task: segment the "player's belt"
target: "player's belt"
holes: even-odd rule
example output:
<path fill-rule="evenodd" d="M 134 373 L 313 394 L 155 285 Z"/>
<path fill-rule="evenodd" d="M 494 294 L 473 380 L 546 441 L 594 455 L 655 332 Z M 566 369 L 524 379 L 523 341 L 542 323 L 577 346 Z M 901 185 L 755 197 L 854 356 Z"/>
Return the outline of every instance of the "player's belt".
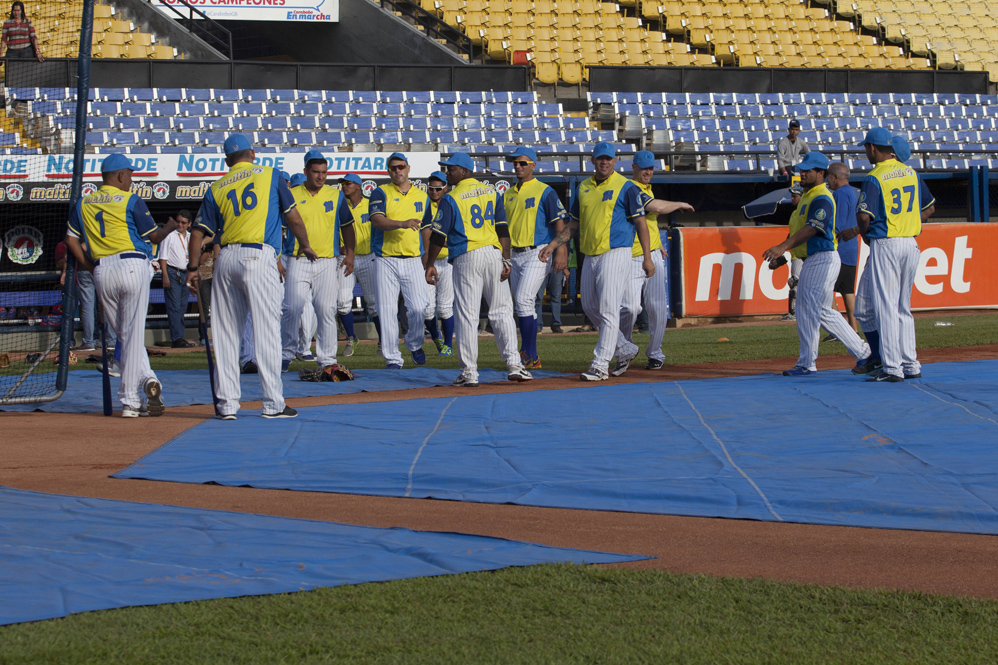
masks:
<path fill-rule="evenodd" d="M 518 247 L 511 247 L 512 251 L 516 253 L 520 253 L 536 249 L 539 245 L 530 245 L 532 246 Z"/>
<path fill-rule="evenodd" d="M 124 252 L 106 257 L 103 258 L 108 259 L 114 258 L 118 259 L 123 259 L 134 258 L 145 259 L 149 258 L 143 253 L 139 252 Z M 101 259 L 94 261 L 94 266 L 100 265 Z"/>
<path fill-rule="evenodd" d="M 382 258 L 390 258 L 407 259 L 416 258 L 420 255 L 382 255 Z"/>

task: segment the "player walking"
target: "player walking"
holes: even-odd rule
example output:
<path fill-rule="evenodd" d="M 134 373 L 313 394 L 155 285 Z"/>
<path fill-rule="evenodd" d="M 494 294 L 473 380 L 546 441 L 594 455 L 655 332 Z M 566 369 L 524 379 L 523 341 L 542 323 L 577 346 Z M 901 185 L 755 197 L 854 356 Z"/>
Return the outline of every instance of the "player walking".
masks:
<path fill-rule="evenodd" d="M 430 201 L 426 193 L 412 185 L 409 179 L 410 166 L 406 157 L 399 153 L 392 153 L 386 162 L 391 182 L 380 186 L 372 192 L 369 204 L 369 217 L 372 227 L 371 248 L 377 257 L 375 270 L 377 299 L 382 331 L 382 352 L 388 369 L 401 369 L 404 361 L 398 347 L 398 298 L 401 291 L 408 316 L 408 330 L 404 341 L 416 365 L 424 365 L 427 359 L 422 349 L 424 318 L 428 300 L 422 261 L 423 248 L 419 228 L 432 222 Z"/>
<path fill-rule="evenodd" d="M 437 270 L 437 283 L 427 285 L 429 302 L 425 315 L 425 326 L 437 348 L 439 356 L 450 356 L 454 353 L 452 349 L 454 326 L 454 317 L 453 312 L 454 296 L 452 268 L 448 260 L 448 251 L 446 247 L 441 247 L 434 264 Z M 435 219 L 439 202 L 448 190 L 446 175 L 439 171 L 434 171 L 428 178 L 427 192 L 431 202 L 431 214 Z M 429 247 L 430 226 L 422 230 L 424 247 Z M 443 332 L 442 339 L 437 323 L 438 317 L 442 322 Z"/>
<path fill-rule="evenodd" d="M 903 163 L 910 157 L 910 150 L 904 138 L 892 136 L 887 129 L 875 127 L 869 130 L 863 142 L 867 157 L 874 168 L 864 180 L 857 210 L 857 231 L 863 234 L 870 244 L 870 254 L 857 296 L 857 316 L 871 345 L 879 347 L 882 369 L 867 380 L 878 382 L 898 382 L 921 377 L 921 369 L 917 357 L 914 323 L 910 308 L 911 293 L 921 253 L 915 238 L 921 231 L 921 223 L 934 212 L 934 198 L 915 171 Z"/>
<path fill-rule="evenodd" d="M 142 199 L 130 192 L 134 167 L 124 154 L 111 154 L 101 164 L 102 186 L 96 193 L 82 198 L 70 213 L 66 244 L 82 269 L 93 273 L 97 293 L 105 313 L 106 323 L 118 333 L 117 351 L 121 352 L 120 362 L 121 382 L 117 396 L 123 406 L 122 417 L 159 416 L 163 414 L 162 387 L 150 366 L 144 344 L 145 323 L 150 291 L 152 243 L 160 243 L 177 227 L 174 220 L 158 229 Z M 89 256 L 83 250 L 83 242 L 87 245 Z"/>
<path fill-rule="evenodd" d="M 371 241 L 372 229 L 369 218 L 369 199 L 363 195 L 363 184 L 359 175 L 350 173 L 339 179 L 340 188 L 345 196 L 354 221 L 353 226 L 355 242 L 354 267 L 354 277 L 360 283 L 367 312 L 376 329 L 380 343 L 381 331 L 376 302 L 375 256 L 371 251 Z M 349 338 L 343 356 L 351 356 L 357 341 L 351 330 L 347 330 Z"/>
<path fill-rule="evenodd" d="M 516 185 L 507 189 L 504 195 L 512 255 L 512 265 L 510 280 L 522 342 L 520 356 L 526 369 L 536 369 L 541 367 L 536 344 L 540 322 L 536 316 L 536 302 L 539 290 L 552 272 L 561 272 L 568 265 L 567 247 L 558 247 L 552 262 L 542 262 L 537 260 L 540 249 L 564 230 L 567 214 L 554 189 L 534 178 L 537 159 L 536 151 L 527 147 L 520 147 L 505 159 L 512 163 L 517 180 Z"/>
<path fill-rule="evenodd" d="M 219 234 L 220 253 L 216 264 L 212 287 L 211 324 L 216 336 L 216 417 L 225 420 L 235 420 L 240 398 L 238 339 L 248 311 L 252 319 L 256 343 L 255 352 L 263 393 L 263 418 L 294 418 L 298 412 L 284 403 L 281 375 L 281 304 L 283 294 L 277 260 L 282 244 L 282 217 L 299 244 L 299 253 L 314 261 L 317 257 L 310 246 L 307 233 L 287 184 L 273 168 L 253 164 L 255 153 L 248 139 L 242 134 L 232 134 L 222 144 L 230 171 L 214 183 L 206 194 L 192 229 L 191 248 L 200 247 L 203 234 Z M 196 270 L 197 256 L 191 255 L 188 271 Z"/>
<path fill-rule="evenodd" d="M 798 287 L 797 310 L 797 327 L 800 344 L 800 357 L 793 368 L 783 372 L 783 376 L 805 376 L 815 373 L 821 325 L 840 340 L 859 362 L 864 362 L 870 355 L 869 347 L 832 306 L 832 289 L 839 272 L 841 263 L 837 250 L 835 231 L 835 205 L 833 195 L 824 183 L 829 161 L 822 153 L 811 151 L 798 166 L 804 191 L 797 209 L 797 217 L 802 226 L 780 244 L 766 250 L 762 256 L 772 264 L 790 250 L 799 246 L 806 246 Z"/>
<path fill-rule="evenodd" d="M 294 250 L 288 258 L 282 322 L 283 357 L 281 370 L 286 370 L 294 357 L 298 344 L 299 323 L 306 302 L 310 302 L 317 315 L 317 336 L 316 353 L 319 367 L 336 367 L 338 346 L 336 318 L 341 274 L 348 276 L 353 272 L 354 237 L 352 227 L 353 219 L 342 192 L 326 184 L 328 161 L 319 151 L 311 150 L 305 154 L 305 183 L 294 188 L 291 193 L 317 259 L 311 260 L 302 255 L 300 241 L 296 241 Z M 341 229 L 345 248 L 345 254 L 340 261 L 340 241 Z"/>
<path fill-rule="evenodd" d="M 425 279 L 429 283 L 437 282 L 438 275 L 435 263 L 439 250 L 446 244 L 449 251 L 449 261 L 453 264 L 457 347 L 462 372 L 454 382 L 456 386 L 474 387 L 479 383 L 477 366 L 478 348 L 477 324 L 482 296 L 486 300 L 497 347 L 506 363 L 509 381 L 526 381 L 534 378 L 523 367 L 516 346 L 516 327 L 513 320 L 513 303 L 506 281 L 511 269 L 509 238 L 503 200 L 493 189 L 473 178 L 474 163 L 468 154 L 455 153 L 447 160 L 438 163 L 446 168 L 451 191 L 440 201 L 437 214 L 433 221 L 431 239 L 427 254 Z"/>

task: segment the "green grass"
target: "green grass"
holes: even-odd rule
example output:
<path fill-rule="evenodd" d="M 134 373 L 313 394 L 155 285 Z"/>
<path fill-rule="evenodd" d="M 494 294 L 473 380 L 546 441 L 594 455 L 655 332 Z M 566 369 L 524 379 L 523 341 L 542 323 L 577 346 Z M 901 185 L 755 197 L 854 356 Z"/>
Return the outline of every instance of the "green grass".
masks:
<path fill-rule="evenodd" d="M 562 565 L 549 565 L 498 571 L 326 589 L 303 593 L 210 601 L 87 613 L 63 619 L 0 628 L 0 663 L 458 663 L 766 663 L 798 665 L 813 663 L 985 663 L 998 661 L 998 602 L 964 598 L 951 598 L 899 592 L 868 591 L 642 571 Z"/>
<path fill-rule="evenodd" d="M 796 327 L 791 325 L 741 326 L 669 329 L 666 333 L 663 345 L 668 364 L 684 364 L 746 360 L 798 356 L 798 341 Z M 919 348 L 955 347 L 998 343 L 998 314 L 979 315 L 950 315 L 937 319 L 954 322 L 954 327 L 935 327 L 936 318 L 916 319 L 916 331 Z M 596 337 L 595 333 L 561 336 L 541 335 L 537 343 L 544 369 L 567 372 L 583 371 L 591 363 Z M 202 369 L 208 367 L 204 353 L 200 351 L 151 358 L 152 369 Z M 352 369 L 384 368 L 384 361 L 377 353 L 374 344 L 361 344 L 353 357 L 338 359 Z M 504 367 L 492 338 L 481 338 L 479 366 L 499 368 Z M 439 357 L 432 343 L 428 342 L 423 346 L 428 358 L 428 367 L 459 369 L 457 356 Z M 823 343 L 820 347 L 821 355 L 846 354 L 844 346 L 838 343 Z M 637 334 L 634 339 L 643 351 L 648 342 L 648 335 Z M 408 351 L 402 348 L 407 367 L 413 366 Z M 86 365 L 81 363 L 72 369 L 93 368 L 97 365 Z M 296 361 L 292 365 L 292 371 L 307 365 Z M 717 341 L 723 337 L 729 338 L 727 342 Z"/>

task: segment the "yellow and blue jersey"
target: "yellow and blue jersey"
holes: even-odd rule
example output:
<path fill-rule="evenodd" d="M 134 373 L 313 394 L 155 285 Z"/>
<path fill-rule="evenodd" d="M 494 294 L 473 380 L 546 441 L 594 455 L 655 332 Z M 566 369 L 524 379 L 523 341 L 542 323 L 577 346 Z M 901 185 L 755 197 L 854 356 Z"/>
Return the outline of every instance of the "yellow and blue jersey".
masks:
<path fill-rule="evenodd" d="M 504 203 L 512 247 L 527 247 L 545 245 L 554 238 L 554 224 L 559 220 L 565 220 L 567 214 L 556 193 L 552 188 L 536 179 L 510 187 L 504 193 Z"/>
<path fill-rule="evenodd" d="M 440 249 L 436 260 L 447 259 L 449 256 L 449 249 L 445 246 Z M 439 203 L 431 201 L 431 215 L 434 220 L 437 214 L 438 210 Z"/>
<path fill-rule="evenodd" d="M 352 225 L 354 221 L 347 200 L 340 190 L 325 185 L 313 196 L 302 183 L 291 190 L 296 203 L 296 207 L 304 223 L 307 232 L 309 243 L 319 258 L 331 258 L 339 255 L 341 227 Z M 295 238 L 291 254 L 296 255 L 300 246 Z"/>
<path fill-rule="evenodd" d="M 481 247 L 492 246 L 501 249 L 496 227 L 507 225 L 503 197 L 497 194 L 494 188 L 469 177 L 453 187 L 441 200 L 438 205 L 438 211 L 432 223 L 432 233 L 439 243 L 445 243 L 449 251 L 449 261 L 453 262 L 457 257 Z"/>
<path fill-rule="evenodd" d="M 205 195 L 200 209 L 193 224 L 211 235 L 218 234 L 220 245 L 237 244 L 266 244 L 272 246 L 278 254 L 282 249 L 283 216 L 297 205 L 286 183 L 279 172 L 270 167 L 257 165 L 247 162 L 240 162 L 231 167 L 228 174 L 214 183 Z"/>
<path fill-rule="evenodd" d="M 925 184 L 913 169 L 893 158 L 877 164 L 863 182 L 856 212 L 870 215 L 872 219 L 866 236 L 870 238 L 905 237 L 919 236 L 921 229 L 921 212 L 934 204 L 935 200 Z"/>
<path fill-rule="evenodd" d="M 662 249 L 662 242 L 657 220 L 657 213 L 646 213 L 645 217 L 649 233 L 650 244 L 649 251 L 655 251 Z M 653 192 L 651 186 L 632 180 L 632 181 L 650 200 L 654 198 Z M 632 257 L 639 257 L 644 255 L 641 247 L 639 238 L 636 236 L 633 244 Z"/>
<path fill-rule="evenodd" d="M 578 192 L 572 203 L 571 218 L 580 221 L 580 235 L 579 251 L 586 256 L 602 255 L 611 249 L 622 247 L 632 247 L 635 240 L 635 222 L 645 214 L 644 206 L 649 199 L 634 183 L 615 171 L 603 182 L 597 183 L 593 176 L 579 184 Z"/>
<path fill-rule="evenodd" d="M 147 237 L 158 228 L 143 200 L 138 196 L 109 185 L 103 185 L 96 193 L 81 198 L 70 214 L 68 228 L 71 234 L 82 239 L 86 245 L 91 259 L 95 261 L 108 256 L 128 251 L 137 251 L 152 259 L 153 249 Z"/>
<path fill-rule="evenodd" d="M 427 193 L 412 185 L 406 193 L 401 192 L 394 183 L 387 183 L 376 188 L 370 196 L 369 215 L 383 214 L 389 219 L 398 220 L 421 219 L 421 228 L 432 222 L 431 203 Z M 371 227 L 371 251 L 378 256 L 420 256 L 423 251 L 420 233 L 417 229 L 398 229 L 387 231 Z"/>
<path fill-rule="evenodd" d="M 826 185 L 822 184 L 810 188 L 803 193 L 796 212 L 801 228 L 806 225 L 812 226 L 817 232 L 802 246 L 806 248 L 806 256 L 825 251 L 835 251 L 837 247 L 837 240 L 835 236 L 835 222 L 836 210 L 835 203 L 832 193 Z"/>
<path fill-rule="evenodd" d="M 371 233 L 372 229 L 369 218 L 369 199 L 363 196 L 357 206 L 352 206 L 347 199 L 346 205 L 349 209 L 353 218 L 353 223 L 355 242 L 355 255 L 359 256 L 371 254 Z"/>
<path fill-rule="evenodd" d="M 804 219 L 800 214 L 801 210 L 799 206 L 791 213 L 788 226 L 788 237 L 793 235 L 804 226 Z M 806 243 L 790 249 L 791 258 L 796 259 L 804 259 L 808 256 Z"/>

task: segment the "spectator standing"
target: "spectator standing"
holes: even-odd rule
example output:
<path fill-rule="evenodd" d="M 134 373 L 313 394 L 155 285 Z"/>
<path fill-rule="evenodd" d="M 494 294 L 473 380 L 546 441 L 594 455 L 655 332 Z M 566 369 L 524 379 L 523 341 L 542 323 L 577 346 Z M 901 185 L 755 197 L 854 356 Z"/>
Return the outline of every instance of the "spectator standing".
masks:
<path fill-rule="evenodd" d="M 34 56 L 39 62 L 44 62 L 33 25 L 26 15 L 23 3 L 18 0 L 12 3 L 9 19 L 4 22 L 0 39 L 0 57 L 6 52 L 6 58 L 11 59 L 29 59 Z"/>
<path fill-rule="evenodd" d="M 800 132 L 800 122 L 792 118 L 789 123 L 787 136 L 781 138 L 777 147 L 777 161 L 779 170 L 783 176 L 788 176 L 791 169 L 800 162 L 803 157 L 809 153 L 810 149 L 803 138 L 799 136 Z"/>
<path fill-rule="evenodd" d="M 850 170 L 843 162 L 835 162 L 829 166 L 826 181 L 827 188 L 832 191 L 836 207 L 836 233 L 857 226 L 856 211 L 858 203 L 858 194 L 856 189 L 849 185 Z M 855 308 L 855 291 L 857 267 L 859 254 L 859 240 L 854 236 L 852 239 L 838 243 L 837 249 L 841 262 L 840 272 L 834 286 L 834 292 L 842 295 L 845 308 L 845 317 L 851 328 L 858 332 L 857 321 L 854 314 Z M 834 335 L 829 334 L 823 341 L 837 341 Z"/>
<path fill-rule="evenodd" d="M 159 246 L 158 259 L 162 277 L 162 282 L 171 340 L 173 348 L 187 348 L 195 345 L 185 339 L 184 314 L 188 305 L 191 285 L 188 280 L 187 267 L 189 255 L 190 227 L 193 217 L 189 210 L 181 210 L 176 217 L 177 228 L 165 238 Z"/>

